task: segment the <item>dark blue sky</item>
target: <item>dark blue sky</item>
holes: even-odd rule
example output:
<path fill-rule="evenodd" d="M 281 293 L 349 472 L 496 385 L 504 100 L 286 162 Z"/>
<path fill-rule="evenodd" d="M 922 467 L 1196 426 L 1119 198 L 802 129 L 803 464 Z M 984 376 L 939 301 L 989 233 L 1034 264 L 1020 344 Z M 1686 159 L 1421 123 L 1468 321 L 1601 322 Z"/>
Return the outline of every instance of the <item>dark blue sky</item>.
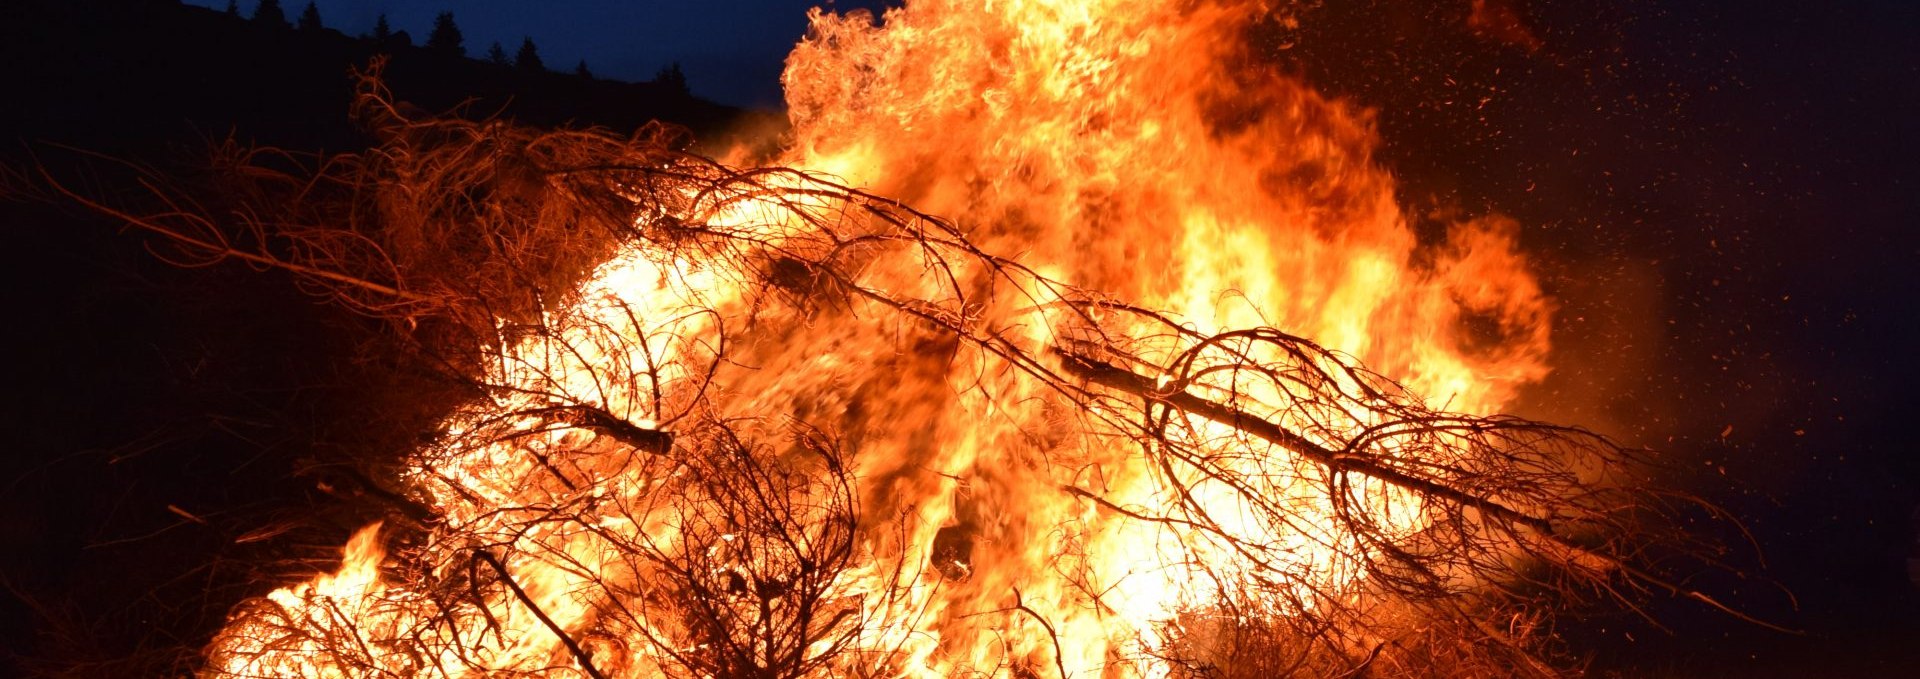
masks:
<path fill-rule="evenodd" d="M 679 61 L 695 94 L 728 104 L 769 107 L 781 105 L 778 77 L 786 54 L 804 33 L 809 7 L 876 8 L 899 3 L 882 0 L 512 0 L 316 0 L 324 26 L 355 36 L 369 31 L 380 14 L 385 13 L 393 29 L 409 31 L 417 45 L 424 42 L 439 11 L 453 11 L 469 55 L 480 56 L 497 40 L 512 55 L 524 36 L 533 38 L 545 63 L 558 70 L 571 70 L 582 58 L 599 77 L 627 80 L 649 80 L 664 64 Z M 290 20 L 298 17 L 308 0 L 280 0 Z M 185 0 L 189 4 L 224 10 L 228 0 Z M 258 0 L 238 0 L 240 11 L 250 17 Z"/>

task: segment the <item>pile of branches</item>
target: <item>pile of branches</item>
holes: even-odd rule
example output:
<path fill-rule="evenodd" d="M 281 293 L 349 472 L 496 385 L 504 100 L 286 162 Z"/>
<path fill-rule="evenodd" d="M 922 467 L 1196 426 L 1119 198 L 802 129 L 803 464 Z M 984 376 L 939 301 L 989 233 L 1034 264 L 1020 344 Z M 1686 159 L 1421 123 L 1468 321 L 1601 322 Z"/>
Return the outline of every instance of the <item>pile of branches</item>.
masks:
<path fill-rule="evenodd" d="M 317 294 L 386 322 L 477 395 L 381 494 L 394 514 L 385 578 L 409 586 L 356 585 L 354 602 L 314 587 L 243 605 L 211 650 L 211 675 L 800 677 L 829 673 L 892 675 L 908 670 L 916 594 L 932 580 L 965 578 L 965 548 L 910 546 L 911 519 L 860 491 L 859 449 L 804 413 L 744 413 L 722 377 L 790 334 L 849 319 L 891 318 L 901 332 L 1038 389 L 1074 436 L 1131 445 L 1165 492 L 1161 503 L 1111 499 L 1098 481 L 1064 473 L 1056 489 L 1109 519 L 1162 527 L 1213 562 L 1192 565 L 1218 599 L 1161 622 L 1135 658 L 1187 677 L 1558 674 L 1531 629 L 1584 600 L 1636 605 L 1651 595 L 1683 596 L 1726 609 L 1669 576 L 1668 560 L 1708 549 L 1671 528 L 1692 500 L 1645 485 L 1646 456 L 1587 430 L 1517 419 L 1444 413 L 1347 357 L 1273 327 L 1200 334 L 1178 319 L 1057 280 L 970 242 L 965 227 L 797 169 L 735 169 L 686 150 L 685 136 L 661 126 L 622 136 L 599 130 L 548 131 L 403 112 L 371 75 L 364 78 L 356 113 L 381 142 L 369 152 L 319 157 L 225 146 L 215 189 L 147 183 L 165 209 L 139 210 L 71 194 L 151 235 L 155 254 L 187 267 L 234 261 L 286 272 Z M 644 259 L 658 269 L 664 303 L 636 304 L 595 289 L 596 271 L 623 257 Z M 1278 535 L 1305 536 L 1362 574 L 1358 594 L 1301 565 Z M 962 670 L 1046 677 L 1068 672 L 1056 647 Z M 715 300 L 673 277 L 694 273 L 724 280 L 740 294 Z M 1332 526 L 1301 525 L 1303 492 L 1331 506 Z M 1055 630 L 1014 591 L 1002 614 Z M 565 583 L 522 582 L 531 563 L 565 572 Z M 1414 506 L 1415 518 L 1383 516 L 1380 506 Z M 1082 597 L 1101 607 L 1102 586 L 1086 582 Z M 1222 492 L 1233 499 L 1235 517 L 1220 516 Z M 587 602 L 583 612 L 556 612 L 565 601 Z"/>

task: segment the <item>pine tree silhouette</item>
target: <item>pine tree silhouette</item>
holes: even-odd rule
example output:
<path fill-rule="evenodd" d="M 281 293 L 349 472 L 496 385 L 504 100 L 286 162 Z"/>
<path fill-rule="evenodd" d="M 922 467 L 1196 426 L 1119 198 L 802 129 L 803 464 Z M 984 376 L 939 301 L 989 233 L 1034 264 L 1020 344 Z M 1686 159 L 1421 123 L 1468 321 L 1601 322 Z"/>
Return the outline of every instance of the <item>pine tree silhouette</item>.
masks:
<path fill-rule="evenodd" d="M 589 69 L 586 61 L 583 58 L 578 64 L 575 70 L 575 75 L 585 79 L 593 79 L 594 77 L 592 73 Z"/>
<path fill-rule="evenodd" d="M 286 28 L 290 27 L 283 10 L 277 0 L 260 0 L 251 19 L 257 24 L 273 28 Z"/>
<path fill-rule="evenodd" d="M 486 55 L 486 61 L 493 64 L 501 66 L 510 66 L 512 63 L 501 44 L 497 41 L 493 42 Z"/>
<path fill-rule="evenodd" d="M 436 16 L 433 30 L 426 43 L 426 48 L 440 53 L 458 56 L 465 56 L 465 51 L 463 45 L 463 37 L 455 22 L 453 12 L 442 12 Z"/>
<path fill-rule="evenodd" d="M 381 13 L 378 17 L 374 26 L 368 38 L 377 44 L 384 46 L 393 38 L 392 30 L 385 14 Z"/>
<path fill-rule="evenodd" d="M 236 17 L 240 15 L 237 0 L 230 0 L 225 11 L 227 15 Z"/>
<path fill-rule="evenodd" d="M 522 44 L 517 53 L 515 60 L 515 65 L 519 70 L 534 72 L 542 72 L 546 70 L 542 60 L 538 54 L 536 46 L 530 37 L 525 37 Z"/>
<path fill-rule="evenodd" d="M 690 93 L 685 76 L 678 62 L 674 62 L 655 73 L 654 82 L 667 87 L 670 92 L 685 95 Z"/>
<path fill-rule="evenodd" d="M 317 32 L 323 28 L 322 21 L 315 2 L 310 1 L 299 18 L 298 23 L 298 28 L 304 32 Z"/>

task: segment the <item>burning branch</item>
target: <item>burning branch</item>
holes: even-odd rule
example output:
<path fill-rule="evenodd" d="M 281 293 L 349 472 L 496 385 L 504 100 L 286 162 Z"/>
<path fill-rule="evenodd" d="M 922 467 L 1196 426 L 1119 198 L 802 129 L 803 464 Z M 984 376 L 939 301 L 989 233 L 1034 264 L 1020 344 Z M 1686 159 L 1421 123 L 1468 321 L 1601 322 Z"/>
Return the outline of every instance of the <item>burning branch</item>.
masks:
<path fill-rule="evenodd" d="M 595 679 L 605 679 L 605 675 L 594 665 L 591 656 L 563 629 L 541 610 L 524 589 L 514 582 L 511 573 L 501 561 L 488 552 L 483 550 L 475 552 L 475 559 L 485 563 L 494 569 L 500 579 L 513 593 L 516 599 L 562 642 L 587 674 Z"/>

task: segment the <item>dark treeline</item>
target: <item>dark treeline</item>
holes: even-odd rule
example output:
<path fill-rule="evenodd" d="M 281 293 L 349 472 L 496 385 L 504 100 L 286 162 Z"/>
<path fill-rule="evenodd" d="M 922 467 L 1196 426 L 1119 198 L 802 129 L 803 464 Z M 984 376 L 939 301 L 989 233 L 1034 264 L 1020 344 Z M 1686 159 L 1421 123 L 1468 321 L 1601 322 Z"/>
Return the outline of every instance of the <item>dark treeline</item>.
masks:
<path fill-rule="evenodd" d="M 428 111 L 443 111 L 468 102 L 469 116 L 503 115 L 538 125 L 580 123 L 627 130 L 655 119 L 711 130 L 736 116 L 739 110 L 692 97 L 683 80 L 631 83 L 581 77 L 574 72 L 550 71 L 540 62 L 531 38 L 520 46 L 518 67 L 504 72 L 468 46 L 427 45 L 394 27 L 358 36 L 316 26 L 319 16 L 301 17 L 299 29 L 285 15 L 273 20 L 181 5 L 171 0 L 24 0 L 9 9 L 9 19 L 0 29 L 11 66 L 0 78 L 6 92 L 23 94 L 18 105 L 0 106 L 0 124 L 15 134 L 47 140 L 114 143 L 179 138 L 185 133 L 224 135 L 229 129 L 267 143 L 338 148 L 355 143 L 347 113 L 349 70 L 382 53 L 392 56 L 386 79 L 398 98 Z"/>

